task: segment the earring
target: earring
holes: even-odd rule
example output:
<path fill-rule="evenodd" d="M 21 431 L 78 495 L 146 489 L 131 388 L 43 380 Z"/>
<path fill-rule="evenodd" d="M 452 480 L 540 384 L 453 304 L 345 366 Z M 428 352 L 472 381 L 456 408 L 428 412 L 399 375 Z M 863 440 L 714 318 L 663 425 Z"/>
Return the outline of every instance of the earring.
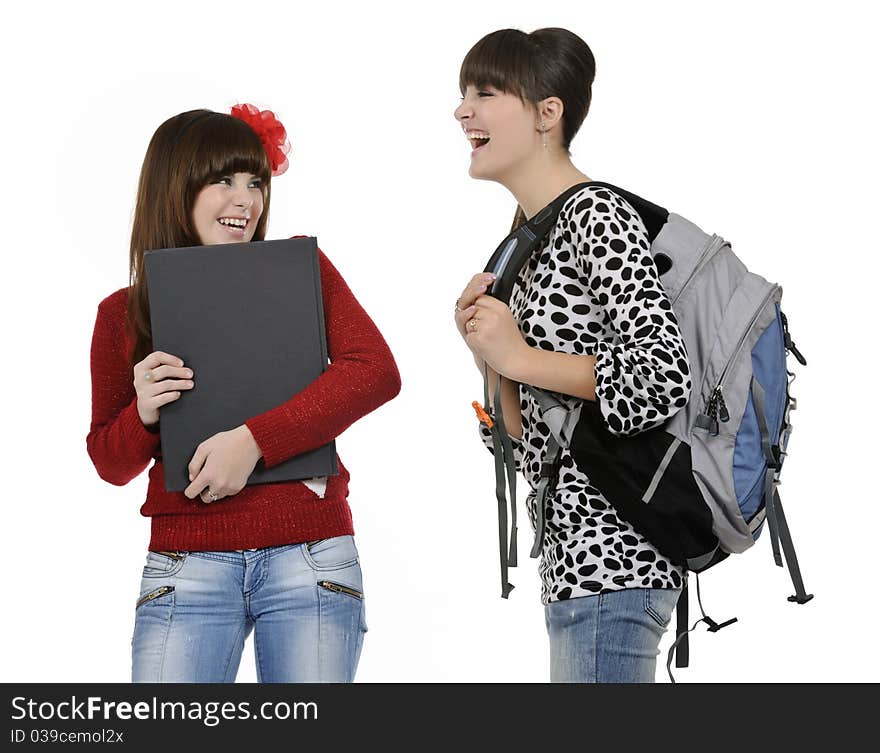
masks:
<path fill-rule="evenodd" d="M 542 136 L 543 147 L 546 149 L 547 148 L 546 133 L 545 124 L 542 120 L 541 124 Z"/>

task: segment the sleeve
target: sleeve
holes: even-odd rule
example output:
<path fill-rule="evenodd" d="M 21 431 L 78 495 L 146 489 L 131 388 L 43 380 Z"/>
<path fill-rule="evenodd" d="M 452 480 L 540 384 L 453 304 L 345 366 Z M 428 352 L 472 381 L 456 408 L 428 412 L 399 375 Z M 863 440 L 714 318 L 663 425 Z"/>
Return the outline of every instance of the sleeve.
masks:
<path fill-rule="evenodd" d="M 304 389 L 282 404 L 245 421 L 262 453 L 265 467 L 269 468 L 291 457 L 324 445 L 339 435 L 354 422 L 396 396 L 401 388 L 400 376 L 390 349 L 378 329 L 356 299 L 337 270 L 319 248 L 318 253 L 327 344 L 330 363 L 326 370 Z"/>
<path fill-rule="evenodd" d="M 514 456 L 515 467 L 518 472 L 522 472 L 524 465 L 524 445 L 522 440 L 508 435 L 513 450 Z M 494 448 L 491 431 L 482 420 L 477 423 L 480 438 L 484 445 L 494 457 Z M 527 408 L 527 404 L 523 399 L 522 391 L 518 391 L 520 400 L 520 411 L 525 412 Z"/>
<path fill-rule="evenodd" d="M 86 439 L 87 451 L 100 477 L 112 484 L 122 486 L 138 476 L 149 464 L 160 443 L 160 436 L 144 427 L 137 410 L 137 399 L 125 344 L 125 305 L 119 306 L 117 301 L 107 298 L 99 304 L 91 346 L 92 416 L 90 430 Z"/>
<path fill-rule="evenodd" d="M 515 468 L 518 472 L 522 472 L 523 466 L 523 442 L 513 437 L 509 437 L 514 451 Z M 488 450 L 494 457 L 494 450 L 491 435 L 491 431 L 481 421 L 478 425 L 479 434 L 481 439 Z"/>
<path fill-rule="evenodd" d="M 595 192 L 574 204 L 571 219 L 579 270 L 588 284 L 588 295 L 601 310 L 614 331 L 613 341 L 599 340 L 595 346 L 596 399 L 608 430 L 620 436 L 635 434 L 660 425 L 688 403 L 691 389 L 690 367 L 683 337 L 654 263 L 646 230 L 640 218 L 624 200 L 609 190 Z"/>

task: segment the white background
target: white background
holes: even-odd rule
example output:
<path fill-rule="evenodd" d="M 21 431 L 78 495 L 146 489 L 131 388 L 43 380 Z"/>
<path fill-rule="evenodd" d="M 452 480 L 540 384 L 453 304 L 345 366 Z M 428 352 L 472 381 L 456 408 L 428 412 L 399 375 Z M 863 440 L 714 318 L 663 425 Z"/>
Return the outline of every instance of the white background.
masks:
<path fill-rule="evenodd" d="M 716 620 L 739 616 L 736 626 L 692 637 L 692 667 L 677 673 L 679 681 L 876 681 L 878 496 L 875 482 L 877 246 L 877 62 L 868 3 L 545 2 L 373 3 L 214 2 L 14 4 L 5 10 L 3 51 L 3 290 L 3 579 L 0 662 L 5 681 L 128 681 L 135 600 L 149 535 L 149 521 L 138 514 L 146 492 L 146 473 L 123 488 L 100 481 L 85 450 L 90 416 L 89 348 L 98 301 L 127 283 L 128 244 L 137 178 L 150 135 L 166 117 L 199 106 L 223 111 L 239 100 L 275 110 L 294 143 L 290 170 L 274 183 L 269 238 L 313 233 L 388 340 L 403 376 L 402 394 L 338 438 L 338 451 L 352 475 L 350 497 L 364 574 L 369 629 L 358 674 L 359 681 L 544 681 L 549 677 L 547 642 L 529 531 L 523 533 L 511 599 L 499 598 L 494 482 L 490 456 L 477 438 L 471 401 L 482 397 L 480 379 L 452 324 L 453 301 L 508 230 L 515 203 L 502 186 L 468 178 L 468 147 L 453 117 L 460 61 L 473 43 L 493 29 L 565 26 L 585 38 L 598 61 L 592 108 L 572 147 L 574 163 L 593 178 L 621 185 L 724 236 L 751 269 L 782 285 L 791 331 L 810 366 L 796 368 L 794 428 L 781 491 L 812 603 L 794 606 L 787 572 L 774 566 L 767 538 L 701 577 L 704 605 Z M 255 680 L 252 641 L 247 641 L 238 680 Z M 672 628 L 662 642 L 657 681 L 668 681 L 663 668 Z"/>

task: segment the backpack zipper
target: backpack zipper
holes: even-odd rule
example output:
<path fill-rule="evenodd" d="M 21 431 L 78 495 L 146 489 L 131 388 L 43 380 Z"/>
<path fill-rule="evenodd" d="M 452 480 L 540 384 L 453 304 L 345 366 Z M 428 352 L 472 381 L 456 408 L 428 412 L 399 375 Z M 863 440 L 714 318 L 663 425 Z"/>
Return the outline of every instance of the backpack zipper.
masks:
<path fill-rule="evenodd" d="M 787 318 L 784 313 L 780 309 L 780 315 L 782 320 L 784 336 L 784 343 L 787 350 L 789 350 L 802 365 L 806 366 L 807 362 L 791 338 L 788 329 L 788 325 Z"/>
<path fill-rule="evenodd" d="M 147 594 L 139 599 L 136 604 L 136 609 L 142 605 L 174 590 L 174 586 L 163 586 Z"/>
<path fill-rule="evenodd" d="M 717 421 L 719 419 L 723 422 L 729 421 L 729 413 L 723 397 L 723 386 L 724 380 L 732 363 L 736 360 L 744 344 L 761 313 L 779 286 L 773 284 L 742 335 L 733 354 L 727 361 L 707 403 L 707 415 Z"/>
<path fill-rule="evenodd" d="M 672 307 L 677 301 L 691 282 L 716 253 L 724 245 L 723 240 L 718 234 L 713 234 L 706 247 L 703 251 L 697 264 L 692 272 L 683 284 L 680 289 L 674 300 L 669 303 Z M 713 247 L 720 239 L 722 242 L 713 252 Z"/>
<path fill-rule="evenodd" d="M 363 599 L 363 594 L 357 590 L 327 580 L 323 580 L 318 583 L 322 587 L 335 592 L 349 595 L 359 599 Z"/>

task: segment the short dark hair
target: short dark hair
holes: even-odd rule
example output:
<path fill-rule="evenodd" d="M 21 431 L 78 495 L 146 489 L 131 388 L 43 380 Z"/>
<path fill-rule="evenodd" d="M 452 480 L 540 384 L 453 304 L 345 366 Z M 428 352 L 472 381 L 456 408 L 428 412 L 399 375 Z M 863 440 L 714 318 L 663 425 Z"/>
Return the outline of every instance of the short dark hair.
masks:
<path fill-rule="evenodd" d="M 591 103 L 591 90 L 595 75 L 595 61 L 589 46 L 575 34 L 563 28 L 544 28 L 528 33 L 515 29 L 502 29 L 486 35 L 475 44 L 465 57 L 460 70 L 459 85 L 462 95 L 470 84 L 478 87 L 490 85 L 504 92 L 514 94 L 524 101 L 534 105 L 550 96 L 559 97 L 564 104 L 562 146 L 567 152 L 571 142 L 585 119 Z"/>

